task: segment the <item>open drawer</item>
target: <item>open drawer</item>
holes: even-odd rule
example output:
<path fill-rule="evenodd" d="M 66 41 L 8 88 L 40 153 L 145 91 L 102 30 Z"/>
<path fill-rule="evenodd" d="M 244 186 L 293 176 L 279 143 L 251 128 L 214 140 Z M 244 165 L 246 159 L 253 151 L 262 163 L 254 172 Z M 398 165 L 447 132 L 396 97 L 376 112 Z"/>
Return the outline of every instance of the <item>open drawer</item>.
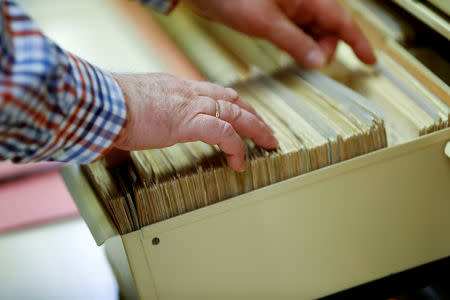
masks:
<path fill-rule="evenodd" d="M 325 296 L 399 272 L 450 256 L 450 130 L 448 128 L 396 146 L 387 148 L 253 191 L 143 228 L 119 237 L 117 231 L 104 210 L 87 180 L 77 166 L 68 166 L 62 169 L 63 178 L 98 244 L 106 243 L 106 250 L 119 282 L 123 296 L 127 298 L 156 299 L 229 299 L 237 298 L 254 299 L 312 299 Z M 394 42 L 386 43 L 383 49 L 394 56 L 437 95 L 445 97 L 449 89 L 419 64 L 401 54 L 402 48 Z"/>
<path fill-rule="evenodd" d="M 270 299 L 279 298 L 312 299 L 324 296 L 395 273 L 449 256 L 450 252 L 450 159 L 444 150 L 450 141 L 450 128 L 405 144 L 382 150 L 251 192 L 144 228 L 138 231 L 121 236 L 121 240 L 107 240 L 106 245 L 109 256 L 124 293 L 133 297 L 133 280 L 128 276 L 132 273 L 140 299 L 180 299 L 188 295 L 194 299 L 229 299 L 243 294 L 249 299 Z M 63 177 L 98 243 L 114 235 L 114 228 L 107 223 L 100 206 L 98 212 L 87 202 L 95 200 L 93 191 L 76 166 L 69 166 L 62 169 Z M 122 242 L 129 264 L 120 250 Z"/>

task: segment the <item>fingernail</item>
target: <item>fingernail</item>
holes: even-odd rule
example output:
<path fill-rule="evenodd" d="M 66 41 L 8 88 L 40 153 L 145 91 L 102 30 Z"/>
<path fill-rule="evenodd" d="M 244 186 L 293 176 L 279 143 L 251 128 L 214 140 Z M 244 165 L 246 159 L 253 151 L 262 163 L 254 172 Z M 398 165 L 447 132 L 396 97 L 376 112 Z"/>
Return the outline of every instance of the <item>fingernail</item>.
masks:
<path fill-rule="evenodd" d="M 306 55 L 306 59 L 305 57 L 307 67 L 313 68 L 317 68 L 322 66 L 325 62 L 325 57 L 320 50 L 312 50 Z"/>

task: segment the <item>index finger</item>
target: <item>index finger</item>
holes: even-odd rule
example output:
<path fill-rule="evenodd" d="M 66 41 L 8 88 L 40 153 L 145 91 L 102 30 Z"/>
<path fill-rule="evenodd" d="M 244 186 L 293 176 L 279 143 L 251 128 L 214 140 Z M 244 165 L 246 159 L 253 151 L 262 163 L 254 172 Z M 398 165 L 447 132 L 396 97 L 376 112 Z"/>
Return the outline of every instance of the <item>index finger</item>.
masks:
<path fill-rule="evenodd" d="M 336 33 L 338 37 L 351 46 L 354 52 L 360 60 L 368 64 L 373 64 L 377 61 L 375 55 L 368 41 L 356 24 L 352 18 L 351 14 L 342 8 L 334 1 L 318 1 L 319 8 L 315 11 L 318 13 L 317 20 L 318 25 L 326 30 L 329 30 Z"/>

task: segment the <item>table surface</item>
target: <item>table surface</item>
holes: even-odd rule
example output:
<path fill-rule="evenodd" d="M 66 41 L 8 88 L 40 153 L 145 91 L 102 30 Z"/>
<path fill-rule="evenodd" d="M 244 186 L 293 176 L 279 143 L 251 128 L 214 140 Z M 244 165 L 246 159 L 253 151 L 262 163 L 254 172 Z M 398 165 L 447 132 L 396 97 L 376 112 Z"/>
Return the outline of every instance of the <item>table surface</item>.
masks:
<path fill-rule="evenodd" d="M 103 299 L 118 299 L 118 286 L 105 255 L 103 247 L 97 247 L 87 227 L 81 217 L 67 221 L 60 222 L 7 234 L 0 235 L 0 299 L 16 300 L 29 299 L 71 299 L 75 300 L 84 299 L 98 300 Z"/>

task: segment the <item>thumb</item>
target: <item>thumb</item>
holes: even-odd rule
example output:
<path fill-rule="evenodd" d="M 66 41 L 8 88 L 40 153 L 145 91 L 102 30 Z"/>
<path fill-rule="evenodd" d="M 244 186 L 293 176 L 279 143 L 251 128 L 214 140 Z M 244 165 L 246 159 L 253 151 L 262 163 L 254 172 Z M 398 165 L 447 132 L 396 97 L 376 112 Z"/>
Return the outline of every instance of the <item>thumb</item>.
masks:
<path fill-rule="evenodd" d="M 310 35 L 306 33 L 289 19 L 280 11 L 276 19 L 268 31 L 266 32 L 264 37 L 272 42 L 280 48 L 287 52 L 302 66 L 308 68 L 320 68 L 326 61 L 326 57 L 319 46 Z"/>

